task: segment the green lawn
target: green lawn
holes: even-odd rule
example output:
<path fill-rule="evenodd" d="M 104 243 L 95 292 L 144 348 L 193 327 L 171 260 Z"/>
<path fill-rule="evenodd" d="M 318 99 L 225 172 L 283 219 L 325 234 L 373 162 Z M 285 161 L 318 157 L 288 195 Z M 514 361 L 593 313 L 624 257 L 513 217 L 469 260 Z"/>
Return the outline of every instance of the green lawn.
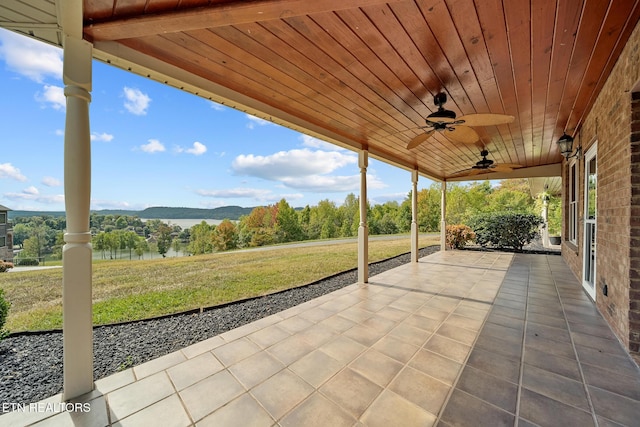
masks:
<path fill-rule="evenodd" d="M 272 250 L 214 254 L 197 256 L 135 261 L 93 261 L 93 324 L 101 324 L 142 319 L 197 308 L 211 306 L 303 285 L 357 266 L 357 242 L 331 245 L 290 248 L 284 247 Z M 11 304 L 6 326 L 11 332 L 62 328 L 62 268 L 36 271 L 2 274 L 0 284 Z M 411 251 L 408 235 L 394 240 L 376 240 L 369 243 L 369 261 L 374 262 Z M 425 237 L 420 239 L 420 247 L 439 243 L 439 237 Z"/>

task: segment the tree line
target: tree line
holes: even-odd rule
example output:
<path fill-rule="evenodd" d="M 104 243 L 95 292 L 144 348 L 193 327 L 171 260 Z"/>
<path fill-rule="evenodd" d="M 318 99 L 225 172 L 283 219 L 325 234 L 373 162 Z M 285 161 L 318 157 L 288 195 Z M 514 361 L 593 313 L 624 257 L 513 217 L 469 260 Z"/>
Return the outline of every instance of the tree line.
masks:
<path fill-rule="evenodd" d="M 225 221 L 216 227 L 203 222 L 191 228 L 188 251 L 193 254 L 298 241 L 350 237 L 356 236 L 360 222 L 359 198 L 353 194 L 348 194 L 341 206 L 329 200 L 322 200 L 316 205 L 294 210 L 284 198 L 276 204 L 254 208 L 249 215 L 242 216 L 238 222 Z M 478 214 L 498 212 L 532 213 L 540 215 L 541 205 L 530 194 L 526 180 L 501 181 L 495 188 L 489 181 L 449 185 L 447 189 L 447 224 L 465 224 Z M 367 205 L 367 224 L 371 235 L 406 233 L 410 231 L 412 218 L 411 205 L 411 193 L 400 203 L 394 201 L 373 205 Z M 430 187 L 420 190 L 417 195 L 417 222 L 420 232 L 436 232 L 440 230 L 441 216 L 441 184 L 434 183 Z"/>
<path fill-rule="evenodd" d="M 356 236 L 360 221 L 358 196 L 349 193 L 341 205 L 327 199 L 320 201 L 317 205 L 294 209 L 285 199 L 271 205 L 256 207 L 236 221 L 227 219 L 214 226 L 204 221 L 188 229 L 166 224 L 158 219 L 143 221 L 138 216 L 90 214 L 93 249 L 102 253 L 103 258 L 117 258 L 127 251 L 131 259 L 134 253 L 139 259 L 145 252 L 156 251 L 163 256 L 171 249 L 194 255 L 234 249 L 308 240 L 339 238 Z M 519 180 L 503 180 L 494 187 L 489 181 L 447 185 L 447 224 L 466 224 L 477 214 L 497 212 L 540 213 L 541 205 L 530 195 L 527 181 Z M 46 253 L 61 255 L 66 221 L 64 217 L 39 217 L 14 218 L 14 244 L 23 248 L 24 255 L 41 257 Z M 401 202 L 392 201 L 381 204 L 367 205 L 367 223 L 370 235 L 408 233 L 411 227 L 411 193 Z M 435 182 L 430 187 L 419 190 L 417 197 L 417 222 L 420 232 L 438 232 L 441 224 L 441 185 Z"/>

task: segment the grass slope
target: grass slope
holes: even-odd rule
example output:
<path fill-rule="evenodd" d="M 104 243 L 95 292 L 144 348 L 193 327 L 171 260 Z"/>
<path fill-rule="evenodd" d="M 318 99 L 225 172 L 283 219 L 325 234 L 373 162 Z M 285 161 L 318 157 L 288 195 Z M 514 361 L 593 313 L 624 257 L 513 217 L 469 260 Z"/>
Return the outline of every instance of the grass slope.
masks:
<path fill-rule="evenodd" d="M 289 248 L 285 246 L 265 251 L 231 252 L 189 257 L 136 261 L 95 261 L 93 267 L 93 324 L 102 324 L 141 319 L 258 296 L 306 284 L 357 266 L 357 243 L 344 243 L 319 246 Z M 3 274 L 0 286 L 5 290 L 5 298 L 12 303 L 6 327 L 12 332 L 61 328 L 62 322 L 62 269 L 35 271 Z M 410 251 L 408 236 L 396 239 L 370 241 L 368 261 L 373 262 L 389 258 Z M 438 237 L 420 238 L 420 247 L 439 243 Z"/>

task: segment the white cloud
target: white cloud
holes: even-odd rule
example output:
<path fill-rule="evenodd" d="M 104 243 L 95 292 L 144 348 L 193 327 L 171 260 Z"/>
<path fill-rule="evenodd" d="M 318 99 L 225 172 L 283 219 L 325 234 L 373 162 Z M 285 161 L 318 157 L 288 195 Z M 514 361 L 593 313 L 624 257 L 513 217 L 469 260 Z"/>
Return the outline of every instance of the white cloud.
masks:
<path fill-rule="evenodd" d="M 357 157 L 337 152 L 317 151 L 312 151 L 308 149 L 295 149 L 288 151 L 282 151 L 268 156 L 240 155 L 232 162 L 232 168 L 236 174 L 254 176 L 270 180 L 282 180 L 288 178 L 298 178 L 318 174 L 327 174 L 347 165 L 357 163 Z"/>
<path fill-rule="evenodd" d="M 293 193 L 289 194 L 281 194 L 280 196 L 288 201 L 297 200 L 304 198 L 304 195 L 300 193 Z"/>
<path fill-rule="evenodd" d="M 254 116 L 249 114 L 246 114 L 246 116 L 249 121 L 247 124 L 247 128 L 252 129 L 253 129 L 257 126 L 262 126 L 273 125 L 275 124 L 271 122 Z"/>
<path fill-rule="evenodd" d="M 36 196 L 39 194 L 39 190 L 34 186 L 29 186 L 23 190 L 23 193 Z"/>
<path fill-rule="evenodd" d="M 41 183 L 46 186 L 51 187 L 56 187 L 61 185 L 61 181 L 53 177 L 48 176 L 44 176 L 41 182 Z"/>
<path fill-rule="evenodd" d="M 0 30 L 0 56 L 5 62 L 8 68 L 41 84 L 47 76 L 57 79 L 61 79 L 62 75 L 63 63 L 62 59 L 63 55 L 61 49 L 39 42 L 35 40 L 9 31 Z"/>
<path fill-rule="evenodd" d="M 112 134 L 102 133 L 92 133 L 90 137 L 91 141 L 99 141 L 108 142 L 112 141 L 114 137 Z"/>
<path fill-rule="evenodd" d="M 236 174 L 251 176 L 282 183 L 286 187 L 298 190 L 304 190 L 314 192 L 335 192 L 358 191 L 360 187 L 360 175 L 334 176 L 330 174 L 340 168 L 348 165 L 357 164 L 357 156 L 344 152 L 301 149 L 295 149 L 288 151 L 282 151 L 268 156 L 240 155 L 232 162 L 232 169 Z M 367 177 L 369 189 L 382 188 L 386 186 L 373 174 L 368 174 Z"/>
<path fill-rule="evenodd" d="M 207 151 L 207 147 L 203 144 L 197 141 L 193 143 L 193 147 L 189 149 L 186 150 L 187 153 L 192 154 L 197 156 L 203 154 Z"/>
<path fill-rule="evenodd" d="M 227 108 L 224 106 L 214 101 L 208 101 L 210 104 L 211 108 L 217 111 L 223 111 Z"/>
<path fill-rule="evenodd" d="M 66 110 L 66 100 L 63 87 L 51 85 L 44 85 L 42 93 L 38 93 L 36 96 L 36 99 L 41 102 L 50 104 L 53 109 L 60 110 Z"/>
<path fill-rule="evenodd" d="M 234 189 L 212 190 L 197 190 L 196 193 L 204 197 L 219 198 L 248 198 L 258 200 L 273 199 L 273 193 L 269 190 L 245 188 L 236 188 Z"/>
<path fill-rule="evenodd" d="M 306 147 L 315 148 L 327 151 L 335 151 L 337 150 L 342 151 L 346 151 L 346 149 L 311 136 L 303 134 L 299 137 L 302 142 L 302 145 Z"/>
<path fill-rule="evenodd" d="M 294 189 L 320 193 L 329 192 L 359 192 L 360 188 L 360 174 L 345 176 L 334 176 L 312 175 L 304 177 L 304 179 L 300 179 L 293 177 L 284 178 L 281 180 L 285 186 Z M 370 189 L 378 189 L 388 187 L 376 176 L 368 173 L 367 178 L 367 187 Z"/>
<path fill-rule="evenodd" d="M 60 194 L 56 195 L 41 195 L 37 188 L 31 186 L 18 193 L 5 193 L 3 196 L 6 198 L 13 200 L 22 200 L 33 201 L 44 204 L 58 204 L 64 202 L 64 195 Z"/>
<path fill-rule="evenodd" d="M 26 176 L 23 175 L 19 169 L 15 167 L 10 163 L 4 163 L 0 165 L 0 178 L 8 178 L 23 182 L 27 180 Z"/>
<path fill-rule="evenodd" d="M 212 190 L 203 190 L 205 189 L 196 190 L 196 193 L 204 197 L 215 199 L 251 199 L 261 204 L 274 203 L 279 201 L 284 198 L 289 201 L 301 199 L 305 196 L 299 193 L 291 194 L 278 194 L 267 189 L 245 188 L 236 188 L 234 189 Z M 216 201 L 208 202 L 201 204 L 210 207 L 216 207 L 228 205 L 227 202 L 215 200 Z"/>
<path fill-rule="evenodd" d="M 58 136 L 64 136 L 64 130 L 60 129 L 58 129 L 55 131 L 55 135 Z"/>
<path fill-rule="evenodd" d="M 138 89 L 134 88 L 124 87 L 123 92 L 124 92 L 125 100 L 124 106 L 129 112 L 135 115 L 146 115 L 151 99 L 149 96 L 143 93 Z"/>
<path fill-rule="evenodd" d="M 150 153 L 161 152 L 165 151 L 165 146 L 159 141 L 155 139 L 149 139 L 147 144 L 140 145 L 140 149 L 145 152 Z"/>

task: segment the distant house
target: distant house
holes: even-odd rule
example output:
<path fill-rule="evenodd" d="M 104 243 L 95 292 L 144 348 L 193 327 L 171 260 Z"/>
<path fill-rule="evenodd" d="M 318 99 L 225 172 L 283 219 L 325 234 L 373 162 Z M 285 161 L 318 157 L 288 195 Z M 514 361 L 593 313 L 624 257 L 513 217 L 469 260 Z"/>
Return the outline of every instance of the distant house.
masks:
<path fill-rule="evenodd" d="M 13 232 L 10 224 L 8 220 L 8 212 L 12 210 L 0 204 L 0 260 L 7 261 L 13 261 Z"/>

